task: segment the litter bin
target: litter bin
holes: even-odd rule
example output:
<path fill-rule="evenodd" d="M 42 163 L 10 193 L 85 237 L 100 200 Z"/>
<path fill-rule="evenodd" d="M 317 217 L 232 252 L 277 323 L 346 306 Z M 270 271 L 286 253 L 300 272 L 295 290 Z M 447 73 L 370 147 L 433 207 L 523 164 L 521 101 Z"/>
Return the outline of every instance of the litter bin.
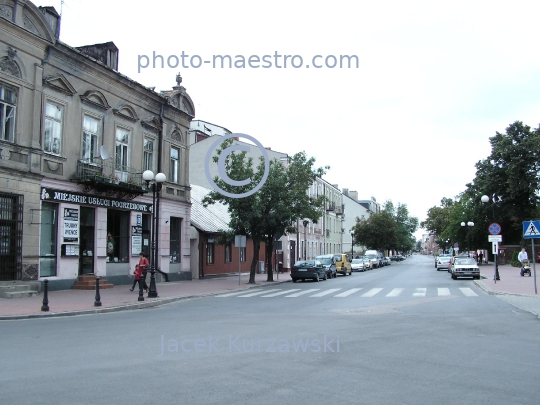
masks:
<path fill-rule="evenodd" d="M 280 260 L 278 263 L 278 272 L 284 273 L 283 272 L 283 264 Z"/>
<path fill-rule="evenodd" d="M 259 261 L 258 264 L 258 274 L 263 274 L 265 273 L 264 266 L 264 261 Z"/>

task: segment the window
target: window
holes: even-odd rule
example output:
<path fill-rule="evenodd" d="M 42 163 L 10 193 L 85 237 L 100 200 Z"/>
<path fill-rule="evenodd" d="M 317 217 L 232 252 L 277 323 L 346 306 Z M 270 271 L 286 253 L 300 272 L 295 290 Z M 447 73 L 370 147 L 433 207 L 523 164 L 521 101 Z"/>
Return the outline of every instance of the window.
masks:
<path fill-rule="evenodd" d="M 61 152 L 62 130 L 62 106 L 56 104 L 48 101 L 46 104 L 45 113 L 44 143 L 44 151 L 47 152 L 59 155 Z"/>
<path fill-rule="evenodd" d="M 107 238 L 106 242 L 107 260 L 109 262 L 128 262 L 129 258 L 130 226 L 130 211 L 125 211 L 113 210 L 109 209 L 107 212 Z"/>
<path fill-rule="evenodd" d="M 214 249 L 215 245 L 214 243 L 214 239 L 208 239 L 207 244 L 207 264 L 214 264 Z"/>
<path fill-rule="evenodd" d="M 180 263 L 181 259 L 180 257 L 181 249 L 181 218 L 170 217 L 170 222 L 170 263 Z"/>
<path fill-rule="evenodd" d="M 42 202 L 41 221 L 40 246 L 40 264 L 39 269 L 40 277 L 45 277 L 56 276 L 57 260 L 57 213 L 58 205 L 52 203 Z"/>
<path fill-rule="evenodd" d="M 0 83 L 0 139 L 14 143 L 16 103 L 17 96 L 15 90 Z"/>
<path fill-rule="evenodd" d="M 245 262 L 246 260 L 246 247 L 240 247 L 239 250 L 240 256 L 240 260 L 241 262 Z"/>
<path fill-rule="evenodd" d="M 121 181 L 127 181 L 128 174 L 129 170 L 128 166 L 129 164 L 129 141 L 130 133 L 128 130 L 121 128 L 117 128 L 116 131 L 116 167 L 115 165 L 116 174 Z"/>
<path fill-rule="evenodd" d="M 178 183 L 179 158 L 179 150 L 175 148 L 171 148 L 170 169 L 170 177 L 169 175 L 170 182 L 174 183 Z"/>
<path fill-rule="evenodd" d="M 231 244 L 227 244 L 225 247 L 225 263 L 229 263 L 232 262 L 232 256 L 231 254 L 232 248 Z"/>
<path fill-rule="evenodd" d="M 83 119 L 83 130 L 82 153 L 82 158 L 92 160 L 99 157 L 98 151 L 99 135 L 99 125 L 100 121 L 98 119 L 85 115 Z"/>
<path fill-rule="evenodd" d="M 154 149 L 154 141 L 151 139 L 145 138 L 143 142 L 144 142 L 143 147 L 143 172 L 147 170 L 149 170 L 154 171 L 153 167 L 154 167 L 153 163 L 154 155 L 153 151 Z"/>

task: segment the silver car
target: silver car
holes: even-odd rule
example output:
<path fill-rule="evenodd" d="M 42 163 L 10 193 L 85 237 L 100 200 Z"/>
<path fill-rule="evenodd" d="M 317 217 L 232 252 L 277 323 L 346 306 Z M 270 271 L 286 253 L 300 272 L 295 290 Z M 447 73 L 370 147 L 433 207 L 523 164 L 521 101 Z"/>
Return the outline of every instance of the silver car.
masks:
<path fill-rule="evenodd" d="M 357 258 L 352 260 L 351 265 L 352 271 L 357 271 L 362 272 L 366 270 L 363 258 Z"/>

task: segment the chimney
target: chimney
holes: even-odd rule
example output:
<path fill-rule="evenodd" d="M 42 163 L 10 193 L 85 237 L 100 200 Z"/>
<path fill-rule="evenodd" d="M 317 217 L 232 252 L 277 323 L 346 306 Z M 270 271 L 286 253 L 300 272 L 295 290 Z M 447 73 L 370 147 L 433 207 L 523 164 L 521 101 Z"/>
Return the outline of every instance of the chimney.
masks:
<path fill-rule="evenodd" d="M 358 192 L 356 191 L 350 191 L 349 193 L 349 197 L 356 201 L 358 201 Z"/>

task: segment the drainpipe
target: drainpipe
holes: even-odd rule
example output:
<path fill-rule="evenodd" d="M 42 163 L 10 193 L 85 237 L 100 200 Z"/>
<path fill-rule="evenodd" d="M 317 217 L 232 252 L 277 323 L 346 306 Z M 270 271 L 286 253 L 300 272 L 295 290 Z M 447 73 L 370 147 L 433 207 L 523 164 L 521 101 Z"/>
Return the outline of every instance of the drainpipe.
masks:
<path fill-rule="evenodd" d="M 161 104 L 160 113 L 160 119 L 162 127 L 158 141 L 158 152 L 157 173 L 161 173 L 162 163 L 162 149 L 164 134 L 164 130 L 165 126 L 163 125 L 164 105 L 165 104 Z M 156 207 L 154 207 L 156 215 L 156 220 L 155 227 L 156 225 L 155 240 L 155 254 L 154 261 L 156 270 L 158 267 L 157 263 L 159 248 L 159 235 L 160 235 L 159 231 L 160 223 L 159 219 L 160 207 L 160 202 L 161 198 L 157 199 Z M 160 194 L 163 190 L 163 187 L 160 192 Z"/>

